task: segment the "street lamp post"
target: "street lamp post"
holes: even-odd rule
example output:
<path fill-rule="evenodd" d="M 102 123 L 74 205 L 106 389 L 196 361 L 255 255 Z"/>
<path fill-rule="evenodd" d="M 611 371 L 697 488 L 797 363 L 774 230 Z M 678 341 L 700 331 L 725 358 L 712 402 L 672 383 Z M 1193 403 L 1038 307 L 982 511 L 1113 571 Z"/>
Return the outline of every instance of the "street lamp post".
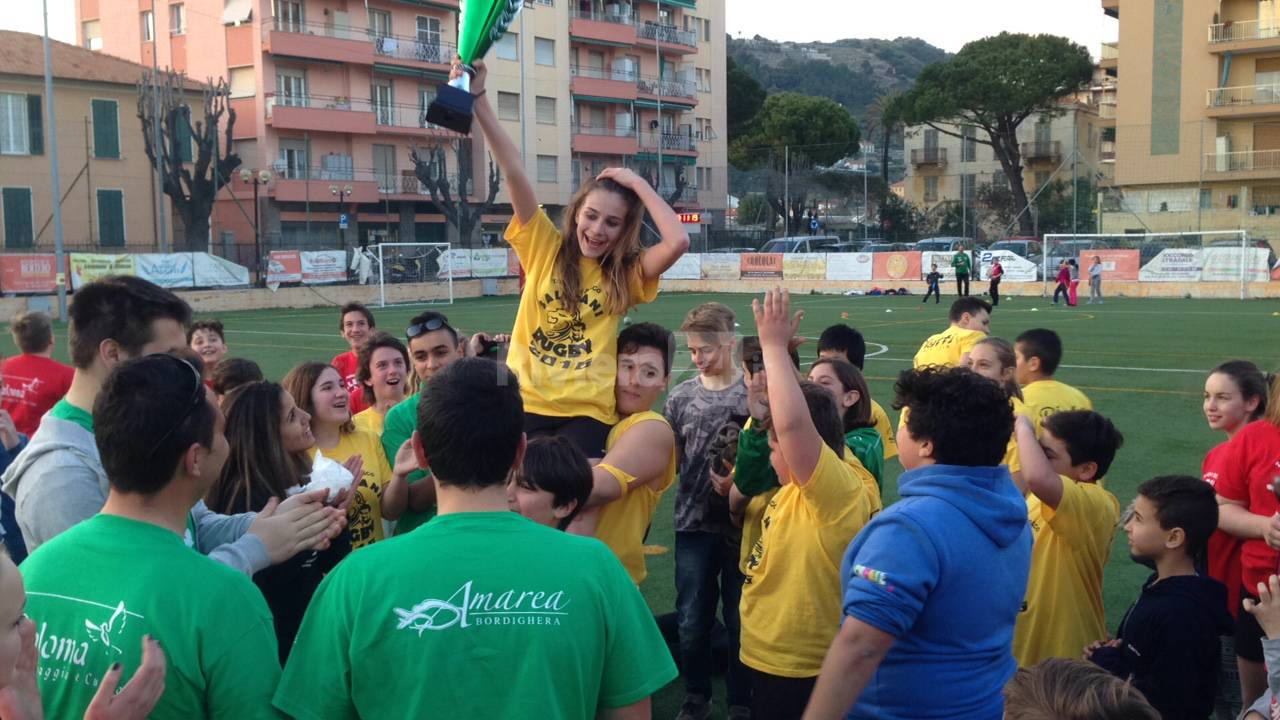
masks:
<path fill-rule="evenodd" d="M 262 260 L 261 233 L 260 229 L 261 221 L 259 198 L 259 187 L 270 183 L 273 179 L 273 173 L 269 170 L 253 170 L 247 168 L 240 170 L 240 177 L 243 183 L 251 183 L 253 187 L 254 218 L 255 269 L 258 275 L 258 281 L 262 282 Z"/>
<path fill-rule="evenodd" d="M 332 195 L 338 198 L 340 216 L 346 214 L 345 199 L 351 195 L 353 191 L 353 187 L 349 184 L 344 186 L 331 185 L 330 190 Z M 340 240 L 344 253 L 346 249 L 345 238 L 345 223 L 340 222 L 339 227 Z"/>

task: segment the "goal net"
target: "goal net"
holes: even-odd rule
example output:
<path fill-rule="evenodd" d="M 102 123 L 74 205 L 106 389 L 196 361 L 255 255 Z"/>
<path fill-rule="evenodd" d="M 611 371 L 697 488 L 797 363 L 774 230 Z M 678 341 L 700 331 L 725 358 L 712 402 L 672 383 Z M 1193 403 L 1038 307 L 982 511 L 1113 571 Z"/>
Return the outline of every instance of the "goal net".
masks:
<path fill-rule="evenodd" d="M 1267 243 L 1250 240 L 1246 230 L 1169 233 L 1087 234 L 1045 234 L 1042 255 L 1039 259 L 1046 293 L 1052 293 L 1062 260 L 1076 260 L 1082 294 L 1087 292 L 1090 268 L 1096 259 L 1102 264 L 1104 284 L 1109 281 L 1133 281 L 1147 283 L 1232 283 L 1238 285 L 1241 300 L 1247 297 L 1249 282 L 1269 282 L 1276 258 Z"/>
<path fill-rule="evenodd" d="M 453 278 L 458 274 L 451 267 L 451 247 L 449 243 L 383 243 L 370 248 L 374 255 L 374 262 L 379 285 L 379 305 L 384 308 L 389 304 L 416 304 L 429 303 L 452 304 L 454 300 Z M 410 295 L 397 291 L 395 285 L 416 284 L 424 287 Z"/>

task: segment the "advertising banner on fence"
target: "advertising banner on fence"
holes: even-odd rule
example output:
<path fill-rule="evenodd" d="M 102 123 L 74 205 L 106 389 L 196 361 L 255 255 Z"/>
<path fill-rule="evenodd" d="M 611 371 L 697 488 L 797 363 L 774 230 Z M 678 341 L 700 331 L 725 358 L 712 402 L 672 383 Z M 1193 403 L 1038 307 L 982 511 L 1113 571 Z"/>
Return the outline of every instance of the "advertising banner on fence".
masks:
<path fill-rule="evenodd" d="M 985 281 L 990 281 L 990 270 L 994 263 L 995 258 L 999 258 L 1003 271 L 1002 280 L 1012 282 L 1032 282 L 1038 279 L 1038 265 L 1011 251 L 1003 250 L 982 251 L 980 257 L 979 275 L 978 279 Z"/>
<path fill-rule="evenodd" d="M 874 255 L 870 253 L 829 253 L 826 257 L 826 280 L 855 281 L 871 281 L 873 274 Z"/>
<path fill-rule="evenodd" d="M 134 256 L 127 254 L 104 254 L 70 253 L 70 267 L 72 288 L 77 289 L 89 282 L 111 275 L 137 275 Z"/>
<path fill-rule="evenodd" d="M 873 280 L 880 281 L 897 281 L 901 280 L 916 281 L 922 279 L 921 268 L 921 251 L 904 251 L 902 252 L 880 252 L 874 253 L 873 273 Z"/>
<path fill-rule="evenodd" d="M 299 253 L 300 259 L 301 279 L 304 284 L 319 284 L 345 281 L 347 277 L 347 255 L 345 250 L 327 250 L 325 251 L 303 251 Z"/>
<path fill-rule="evenodd" d="M 1267 282 L 1270 277 L 1270 269 L 1268 265 L 1269 250 L 1262 248 L 1256 248 L 1220 247 L 1206 247 L 1202 252 L 1202 270 L 1200 280 L 1205 281 L 1240 281 L 1243 268 L 1246 280 L 1250 282 Z"/>
<path fill-rule="evenodd" d="M 503 248 L 492 249 L 483 248 L 471 250 L 470 264 L 472 277 L 481 278 L 492 278 L 505 276 L 508 271 L 508 261 L 507 250 Z"/>
<path fill-rule="evenodd" d="M 1096 256 L 1102 262 L 1103 282 L 1112 281 L 1133 281 L 1139 279 L 1139 268 L 1140 264 L 1139 249 L 1093 249 L 1082 251 L 1078 259 L 1081 281 L 1087 285 L 1090 269 Z"/>
<path fill-rule="evenodd" d="M 147 280 L 161 287 L 174 289 L 193 287 L 193 261 L 190 253 L 173 253 L 163 254 L 141 253 L 135 255 L 135 267 L 137 276 Z"/>
<path fill-rule="evenodd" d="M 740 257 L 740 278 L 781 278 L 783 274 L 783 257 L 781 253 L 742 253 Z"/>
<path fill-rule="evenodd" d="M 293 250 L 291 251 L 273 251 L 269 252 L 268 264 L 267 285 L 273 289 L 283 283 L 302 282 L 302 265 L 299 251 Z"/>
<path fill-rule="evenodd" d="M 951 263 L 956 253 L 951 251 L 926 251 L 921 253 L 921 277 L 929 273 L 933 264 L 937 263 L 937 268 L 942 277 L 942 282 L 954 282 L 955 276 Z"/>
<path fill-rule="evenodd" d="M 740 255 L 736 253 L 710 253 L 702 255 L 701 264 L 701 273 L 702 279 L 721 280 L 738 280 L 741 276 L 741 264 Z"/>
<path fill-rule="evenodd" d="M 455 279 L 464 279 L 471 276 L 471 251 L 467 249 L 451 249 L 447 252 L 440 255 L 438 276 L 439 280 L 451 277 Z"/>
<path fill-rule="evenodd" d="M 702 258 L 701 254 L 685 253 L 667 271 L 662 274 L 662 279 L 696 280 L 702 278 Z"/>
<path fill-rule="evenodd" d="M 827 255 L 823 253 L 790 253 L 782 256 L 783 268 L 783 277 L 787 279 L 814 279 L 821 280 L 826 278 Z"/>
<path fill-rule="evenodd" d="M 1194 248 L 1168 248 L 1163 250 L 1153 259 L 1140 268 L 1139 280 L 1143 282 L 1194 282 L 1199 280 L 1201 272 L 1201 250 Z"/>
<path fill-rule="evenodd" d="M 56 291 L 56 281 L 55 256 L 51 254 L 8 254 L 0 256 L 0 291 L 7 293 L 47 293 Z"/>
<path fill-rule="evenodd" d="M 249 286 L 250 277 L 248 268 L 221 257 L 202 252 L 192 253 L 194 283 L 196 287 L 226 287 Z"/>

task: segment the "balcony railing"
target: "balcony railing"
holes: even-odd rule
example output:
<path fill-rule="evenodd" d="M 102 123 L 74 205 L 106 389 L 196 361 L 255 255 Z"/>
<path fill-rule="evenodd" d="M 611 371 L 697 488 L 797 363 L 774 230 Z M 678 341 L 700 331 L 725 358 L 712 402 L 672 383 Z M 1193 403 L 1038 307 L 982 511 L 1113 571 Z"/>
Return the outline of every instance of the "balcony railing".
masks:
<path fill-rule="evenodd" d="M 1020 148 L 1020 152 L 1023 158 L 1028 160 L 1051 159 L 1061 157 L 1060 142 L 1055 140 L 1049 141 L 1038 141 L 1021 143 Z"/>
<path fill-rule="evenodd" d="M 1256 150 L 1247 151 L 1220 153 L 1206 153 L 1205 158 L 1205 170 L 1209 173 L 1222 173 L 1264 171 L 1273 171 L 1280 172 L 1280 150 Z"/>
<path fill-rule="evenodd" d="M 694 151 L 694 141 L 692 137 L 684 134 L 672 133 L 641 133 L 640 138 L 640 148 L 645 149 L 655 149 L 661 145 L 661 150 L 678 151 Z"/>
<path fill-rule="evenodd" d="M 1273 22 L 1262 23 L 1259 19 L 1213 24 L 1208 27 L 1208 38 L 1210 43 L 1221 43 L 1239 41 L 1263 40 L 1280 38 L 1280 26 Z"/>
<path fill-rule="evenodd" d="M 637 137 L 637 131 L 635 127 L 616 127 L 594 126 L 587 124 L 577 124 L 571 126 L 573 134 L 612 137 L 627 137 L 632 138 Z"/>
<path fill-rule="evenodd" d="M 1263 105 L 1280 103 L 1280 84 L 1231 87 L 1210 89 L 1207 94 L 1207 103 L 1209 108 L 1218 108 Z"/>
<path fill-rule="evenodd" d="M 264 26 L 279 32 L 309 35 L 351 40 L 364 41 L 369 39 L 367 28 L 322 23 L 294 21 L 276 16 L 272 23 Z"/>
<path fill-rule="evenodd" d="M 651 21 L 645 21 L 643 25 L 637 26 L 637 36 L 642 39 L 652 40 L 697 48 L 697 32 L 682 30 L 675 26 L 655 23 Z"/>
<path fill-rule="evenodd" d="M 1115 60 L 1119 58 L 1119 51 L 1118 42 L 1102 42 L 1100 49 L 1100 60 Z"/>
<path fill-rule="evenodd" d="M 374 45 L 375 54 L 379 56 L 436 64 L 450 64 L 457 51 L 456 46 L 433 39 L 421 39 L 416 36 L 403 36 L 390 35 L 386 36 L 371 36 L 370 39 Z"/>
<path fill-rule="evenodd" d="M 1115 100 L 1105 100 L 1099 103 L 1098 110 L 1099 117 L 1103 119 L 1115 119 L 1117 112 L 1117 104 Z"/>
<path fill-rule="evenodd" d="M 1116 157 L 1116 145 L 1115 141 L 1109 141 L 1103 140 L 1100 145 L 1100 156 L 1102 160 L 1114 161 Z"/>
<path fill-rule="evenodd" d="M 573 76 L 595 79 L 619 81 L 624 82 L 636 82 L 638 75 L 634 70 L 627 70 L 608 68 L 599 68 L 577 65 L 571 65 L 570 69 Z"/>
<path fill-rule="evenodd" d="M 578 8 L 570 8 L 570 18 L 626 25 L 634 25 L 636 20 L 629 7 L 621 4 L 610 4 L 603 13 L 592 10 L 582 10 Z"/>
<path fill-rule="evenodd" d="M 695 98 L 697 90 L 695 82 L 681 79 L 661 79 L 649 76 L 638 76 L 637 81 L 637 89 L 640 93 L 670 97 L 676 97 Z"/>
<path fill-rule="evenodd" d="M 415 104 L 379 103 L 372 103 L 372 109 L 375 114 L 377 124 L 381 126 L 433 129 L 443 130 L 443 128 L 425 120 L 426 108 Z"/>
<path fill-rule="evenodd" d="M 300 108 L 322 109 L 358 112 L 372 112 L 372 105 L 367 99 L 336 96 L 312 95 L 285 93 L 269 93 L 265 95 L 266 103 L 266 118 L 271 119 L 273 108 L 278 106 Z"/>
<path fill-rule="evenodd" d="M 947 164 L 947 152 L 946 148 L 919 148 L 911 150 L 911 161 L 913 165 L 936 165 L 941 166 Z"/>

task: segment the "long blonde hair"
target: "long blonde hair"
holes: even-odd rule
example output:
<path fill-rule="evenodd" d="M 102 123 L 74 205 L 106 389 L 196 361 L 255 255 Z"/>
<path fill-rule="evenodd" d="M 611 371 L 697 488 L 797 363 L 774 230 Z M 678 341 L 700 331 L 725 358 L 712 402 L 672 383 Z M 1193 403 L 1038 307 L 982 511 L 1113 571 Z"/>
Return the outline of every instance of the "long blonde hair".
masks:
<path fill-rule="evenodd" d="M 561 304 L 568 313 L 576 314 L 583 291 L 579 266 L 582 255 L 577 235 L 577 217 L 588 195 L 596 189 L 616 194 L 624 200 L 628 208 L 620 237 L 606 255 L 599 260 L 604 280 L 604 301 L 606 310 L 611 314 L 625 314 L 632 304 L 629 295 L 629 275 L 640 259 L 640 237 L 644 207 L 636 193 L 612 180 L 607 178 L 602 180 L 590 179 L 586 181 L 564 210 L 561 226 L 562 242 L 555 261 L 555 273 L 561 284 Z"/>

